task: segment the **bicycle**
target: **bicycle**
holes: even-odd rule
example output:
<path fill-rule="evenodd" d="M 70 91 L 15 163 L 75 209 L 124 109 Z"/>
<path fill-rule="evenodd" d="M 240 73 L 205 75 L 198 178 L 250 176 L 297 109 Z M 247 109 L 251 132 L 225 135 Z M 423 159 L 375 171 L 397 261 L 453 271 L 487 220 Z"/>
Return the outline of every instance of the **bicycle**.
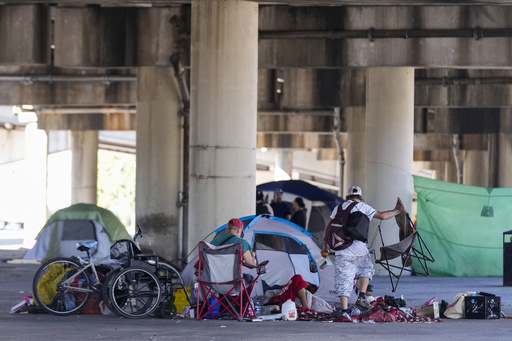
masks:
<path fill-rule="evenodd" d="M 47 312 L 56 315 L 65 316 L 80 312 L 87 304 L 92 294 L 98 302 L 103 301 L 112 312 L 119 316 L 131 318 L 140 318 L 148 316 L 157 310 L 161 317 L 176 317 L 177 310 L 174 304 L 175 294 L 178 288 L 184 289 L 188 302 L 191 302 L 180 274 L 174 267 L 159 261 L 158 255 L 150 254 L 143 254 L 135 243 L 130 240 L 119 240 L 111 246 L 111 255 L 94 261 L 88 251 L 97 245 L 97 241 L 85 242 L 78 243 L 77 250 L 87 253 L 88 262 L 78 256 L 57 258 L 44 263 L 37 271 L 33 283 L 34 298 L 40 307 Z M 119 261 L 119 266 L 116 270 L 110 266 L 104 266 L 99 264 L 110 258 Z M 138 226 L 139 230 L 135 236 L 134 241 L 142 237 L 142 228 Z M 97 271 L 98 267 L 104 271 Z"/>
<path fill-rule="evenodd" d="M 84 260 L 78 256 L 57 258 L 44 263 L 36 272 L 33 283 L 34 299 L 43 310 L 54 315 L 65 316 L 78 313 L 86 306 L 92 294 L 98 302 L 104 301 L 103 295 L 106 278 L 114 271 L 112 267 L 99 264 L 111 257 L 107 256 L 93 261 L 89 250 L 97 245 L 97 241 L 78 243 L 77 250 L 87 253 L 89 261 Z M 124 273 L 123 268 L 117 269 L 117 273 L 121 273 L 129 282 L 125 283 L 133 295 L 127 298 L 145 306 L 143 311 L 153 311 L 157 308 L 160 301 L 160 286 L 158 278 L 148 269 L 138 269 L 133 267 Z M 97 268 L 103 268 L 104 273 L 100 272 Z M 113 309 L 107 304 L 108 309 Z M 105 282 L 100 277 L 105 278 Z"/>
<path fill-rule="evenodd" d="M 78 256 L 56 258 L 43 263 L 36 273 L 33 282 L 33 291 L 34 299 L 41 308 L 47 312 L 56 315 L 65 316 L 80 312 L 88 302 L 93 294 L 99 303 L 102 299 L 102 282 L 99 274 L 106 275 L 97 270 L 101 269 L 107 274 L 112 268 L 105 266 L 99 264 L 109 258 L 109 256 L 96 260 L 91 259 L 90 249 L 97 245 L 98 241 L 78 242 L 77 250 L 87 253 L 89 261 L 84 260 Z"/>

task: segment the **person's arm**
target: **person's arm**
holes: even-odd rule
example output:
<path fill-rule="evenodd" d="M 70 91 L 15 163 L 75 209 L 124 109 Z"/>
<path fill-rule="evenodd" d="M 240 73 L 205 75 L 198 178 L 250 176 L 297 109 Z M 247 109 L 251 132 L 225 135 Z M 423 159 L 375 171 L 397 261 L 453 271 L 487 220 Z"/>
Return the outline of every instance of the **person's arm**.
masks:
<path fill-rule="evenodd" d="M 251 265 L 255 265 L 256 262 L 255 257 L 255 252 L 251 250 L 247 250 L 244 254 L 243 257 L 245 262 Z"/>
<path fill-rule="evenodd" d="M 322 249 L 322 253 L 325 252 L 327 252 L 327 230 L 329 225 L 331 224 L 332 220 L 333 219 L 330 219 L 324 230 L 323 239 Z"/>
<path fill-rule="evenodd" d="M 376 212 L 374 216 L 374 218 L 380 219 L 383 220 L 387 220 L 394 217 L 404 211 L 406 211 L 406 208 L 404 203 L 403 205 L 402 204 L 403 208 L 402 210 L 397 209 L 381 212 Z"/>
<path fill-rule="evenodd" d="M 273 216 L 274 216 L 274 212 L 272 207 L 271 205 L 267 203 L 268 204 L 265 204 L 268 210 L 270 215 Z"/>

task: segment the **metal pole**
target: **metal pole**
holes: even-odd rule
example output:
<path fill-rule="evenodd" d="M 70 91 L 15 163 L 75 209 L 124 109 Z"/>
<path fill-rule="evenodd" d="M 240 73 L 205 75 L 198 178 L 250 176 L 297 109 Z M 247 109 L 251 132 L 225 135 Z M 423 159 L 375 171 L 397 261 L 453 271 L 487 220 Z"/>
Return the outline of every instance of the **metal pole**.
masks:
<path fill-rule="evenodd" d="M 338 31 L 331 30 L 321 31 L 259 31 L 259 39 L 355 39 L 367 39 L 371 41 L 381 38 L 398 38 L 402 39 L 421 38 L 472 38 L 476 40 L 487 38 L 491 38 L 512 37 L 512 29 L 508 28 L 498 29 L 483 29 L 478 26 L 474 28 L 464 29 L 403 29 L 391 30 L 370 28 L 366 30 Z"/>
<path fill-rule="evenodd" d="M 459 135 L 454 133 L 453 137 L 453 141 L 452 148 L 456 166 L 457 176 L 457 183 L 460 184 L 462 183 L 462 166 L 460 158 L 460 142 Z"/>
<path fill-rule="evenodd" d="M 189 232 L 188 225 L 189 183 L 189 153 L 190 137 L 189 133 L 190 121 L 190 95 L 186 81 L 184 76 L 185 72 L 180 60 L 180 56 L 177 54 L 171 55 L 171 62 L 173 66 L 178 83 L 182 99 L 183 105 L 182 115 L 183 119 L 183 191 L 179 200 L 179 204 L 182 209 L 183 224 L 182 231 L 182 259 L 186 262 L 189 253 L 188 246 Z"/>
<path fill-rule="evenodd" d="M 341 122 L 340 107 L 335 107 L 334 110 L 334 114 L 333 116 L 334 120 L 333 131 L 338 151 L 339 159 L 339 188 L 338 195 L 343 198 L 343 189 L 344 167 L 345 161 L 343 147 L 341 139 Z"/>

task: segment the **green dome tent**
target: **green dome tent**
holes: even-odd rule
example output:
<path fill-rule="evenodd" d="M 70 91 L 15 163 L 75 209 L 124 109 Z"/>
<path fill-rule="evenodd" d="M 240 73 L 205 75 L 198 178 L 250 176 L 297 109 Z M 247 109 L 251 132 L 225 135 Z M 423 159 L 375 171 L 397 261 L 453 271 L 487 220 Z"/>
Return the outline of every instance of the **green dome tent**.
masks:
<path fill-rule="evenodd" d="M 110 211 L 93 204 L 79 203 L 60 210 L 54 213 L 42 228 L 36 238 L 36 243 L 32 249 L 27 252 L 24 259 L 32 259 L 42 261 L 57 257 L 67 257 L 78 254 L 82 257 L 86 257 L 76 250 L 76 243 L 82 241 L 89 241 L 94 240 L 98 241 L 98 245 L 92 250 L 92 255 L 97 259 L 110 255 L 110 248 L 111 244 L 118 240 L 125 239 L 131 239 L 125 227 L 115 215 Z"/>

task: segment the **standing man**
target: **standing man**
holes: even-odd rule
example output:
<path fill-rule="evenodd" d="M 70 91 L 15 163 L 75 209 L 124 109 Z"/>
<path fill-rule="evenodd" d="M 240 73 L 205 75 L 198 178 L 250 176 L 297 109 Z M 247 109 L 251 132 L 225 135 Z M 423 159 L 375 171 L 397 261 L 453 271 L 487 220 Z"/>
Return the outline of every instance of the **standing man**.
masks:
<path fill-rule="evenodd" d="M 289 207 L 286 203 L 282 201 L 283 191 L 281 188 L 277 188 L 274 192 L 274 199 L 271 204 L 274 214 L 274 216 L 282 218 L 289 220 L 291 219 L 291 212 Z"/>
<path fill-rule="evenodd" d="M 353 289 L 353 282 L 354 278 L 359 278 L 360 284 L 359 298 L 355 301 L 357 305 L 365 309 L 365 310 L 372 307 L 370 303 L 366 301 L 366 292 L 368 285 L 374 274 L 374 268 L 365 242 L 354 240 L 351 246 L 343 250 L 335 251 L 335 289 L 340 298 L 343 316 L 351 321 L 350 312 L 348 308 L 348 299 Z M 335 217 L 340 206 L 345 210 L 352 202 L 358 202 L 352 209 L 350 213 L 359 211 L 366 215 L 370 221 L 374 218 L 386 220 L 391 218 L 406 210 L 405 204 L 392 210 L 381 212 L 377 211 L 363 201 L 362 191 L 360 187 L 356 186 L 351 186 L 348 191 L 345 202 L 335 207 L 330 217 L 332 222 Z M 324 241 L 322 252 L 328 252 L 325 238 L 327 231 L 327 226 L 324 232 Z"/>

